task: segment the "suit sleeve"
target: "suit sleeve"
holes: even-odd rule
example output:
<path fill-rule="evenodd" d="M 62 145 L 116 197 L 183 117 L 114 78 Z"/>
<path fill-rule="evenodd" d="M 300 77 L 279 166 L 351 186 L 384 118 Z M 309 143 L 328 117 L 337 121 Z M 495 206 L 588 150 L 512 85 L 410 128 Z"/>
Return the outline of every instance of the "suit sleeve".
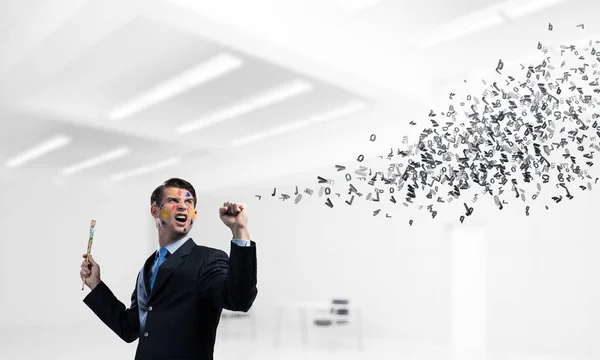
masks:
<path fill-rule="evenodd" d="M 215 307 L 223 308 L 234 311 L 240 311 L 247 312 L 251 307 L 258 293 L 257 285 L 257 271 L 256 244 L 252 240 L 248 246 L 240 246 L 232 242 L 231 244 L 230 259 L 223 250 L 215 250 L 210 253 L 206 266 L 200 275 L 199 280 L 199 288 L 202 294 L 209 298 Z"/>
<path fill-rule="evenodd" d="M 128 343 L 135 341 L 139 336 L 140 329 L 138 308 L 137 301 L 137 280 L 136 287 L 132 294 L 130 307 L 126 309 L 124 304 L 117 299 L 112 292 L 102 280 L 84 299 L 83 302 L 111 329 L 122 339 Z"/>

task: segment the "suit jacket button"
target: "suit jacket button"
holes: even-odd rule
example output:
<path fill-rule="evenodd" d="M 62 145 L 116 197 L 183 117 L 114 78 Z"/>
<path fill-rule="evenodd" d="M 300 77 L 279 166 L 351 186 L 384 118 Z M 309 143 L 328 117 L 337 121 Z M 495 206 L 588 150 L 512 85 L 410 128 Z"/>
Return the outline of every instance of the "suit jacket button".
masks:
<path fill-rule="evenodd" d="M 144 337 L 148 337 L 149 333 L 148 335 L 148 332 L 145 332 L 144 335 Z"/>
<path fill-rule="evenodd" d="M 153 310 L 153 308 L 151 305 L 148 310 L 151 311 Z"/>

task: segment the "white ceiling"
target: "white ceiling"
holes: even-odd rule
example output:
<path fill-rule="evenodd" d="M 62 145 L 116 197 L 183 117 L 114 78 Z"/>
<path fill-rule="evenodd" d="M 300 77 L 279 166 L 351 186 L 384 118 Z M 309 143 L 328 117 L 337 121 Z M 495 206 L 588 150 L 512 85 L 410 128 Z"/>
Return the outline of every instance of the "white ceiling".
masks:
<path fill-rule="evenodd" d="M 320 148 L 322 153 L 335 146 L 319 140 L 330 136 L 332 127 L 354 133 L 365 130 L 367 123 L 387 122 L 374 116 L 401 114 L 404 107 L 426 107 L 430 97 L 440 90 L 440 83 L 448 84 L 477 69 L 493 66 L 500 51 L 513 50 L 508 56 L 522 56 L 528 53 L 532 38 L 518 40 L 523 29 L 534 29 L 552 18 L 558 27 L 567 20 L 593 23 L 595 11 L 582 11 L 578 5 L 600 6 L 584 0 L 561 4 L 525 19 L 506 23 L 430 49 L 419 50 L 416 44 L 422 36 L 434 32 L 438 25 L 476 11 L 492 9 L 505 1 L 497 0 L 383 0 L 357 13 L 346 13 L 337 0 L 125 0 L 7 0 L 0 4 L 0 160 L 3 164 L 10 158 L 52 136 L 62 133 L 75 139 L 67 146 L 16 169 L 0 168 L 1 172 L 56 175 L 59 169 L 123 145 L 132 149 L 127 156 L 81 173 L 76 178 L 103 180 L 112 174 L 176 156 L 185 157 L 186 167 L 201 166 L 207 173 L 217 169 L 232 169 L 244 162 L 243 166 L 266 164 L 274 144 L 282 138 L 249 144 L 238 150 L 231 149 L 230 142 L 245 135 L 267 130 L 322 113 L 356 100 L 364 101 L 370 106 L 361 113 L 296 131 L 286 136 L 288 146 L 277 150 L 276 158 L 304 147 Z M 118 121 L 109 120 L 110 112 L 133 97 L 223 52 L 240 58 L 244 65 L 229 73 Z M 188 134 L 179 134 L 174 129 L 192 120 L 205 118 L 258 93 L 297 79 L 313 84 L 313 91 Z M 262 177 L 272 177 L 291 170 L 278 167 L 261 169 Z M 221 186 L 219 179 L 211 177 L 203 182 L 203 190 Z M 573 29 L 561 34 L 567 39 L 577 35 Z M 319 156 L 318 168 L 331 158 Z M 457 59 L 448 63 L 450 53 Z"/>

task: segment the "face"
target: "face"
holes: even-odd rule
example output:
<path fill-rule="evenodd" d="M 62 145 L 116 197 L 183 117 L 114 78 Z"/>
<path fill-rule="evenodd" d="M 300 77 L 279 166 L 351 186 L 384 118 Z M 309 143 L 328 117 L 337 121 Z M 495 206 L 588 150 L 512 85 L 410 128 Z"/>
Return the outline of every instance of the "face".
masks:
<path fill-rule="evenodd" d="M 160 222 L 162 230 L 170 233 L 175 236 L 182 236 L 189 233 L 194 223 L 196 217 L 196 213 L 194 205 L 194 198 L 188 190 L 170 187 L 164 190 L 162 205 L 152 205 L 152 210 L 153 214 Z"/>

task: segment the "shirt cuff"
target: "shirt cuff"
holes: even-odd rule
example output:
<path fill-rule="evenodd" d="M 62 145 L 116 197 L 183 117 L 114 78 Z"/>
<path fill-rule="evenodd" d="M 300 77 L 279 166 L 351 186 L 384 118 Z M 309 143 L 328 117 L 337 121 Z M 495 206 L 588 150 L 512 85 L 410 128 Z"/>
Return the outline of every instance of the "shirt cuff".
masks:
<path fill-rule="evenodd" d="M 245 247 L 249 247 L 251 245 L 251 241 L 249 240 L 242 240 L 234 238 L 233 237 L 232 242 L 235 244 L 239 246 Z"/>

